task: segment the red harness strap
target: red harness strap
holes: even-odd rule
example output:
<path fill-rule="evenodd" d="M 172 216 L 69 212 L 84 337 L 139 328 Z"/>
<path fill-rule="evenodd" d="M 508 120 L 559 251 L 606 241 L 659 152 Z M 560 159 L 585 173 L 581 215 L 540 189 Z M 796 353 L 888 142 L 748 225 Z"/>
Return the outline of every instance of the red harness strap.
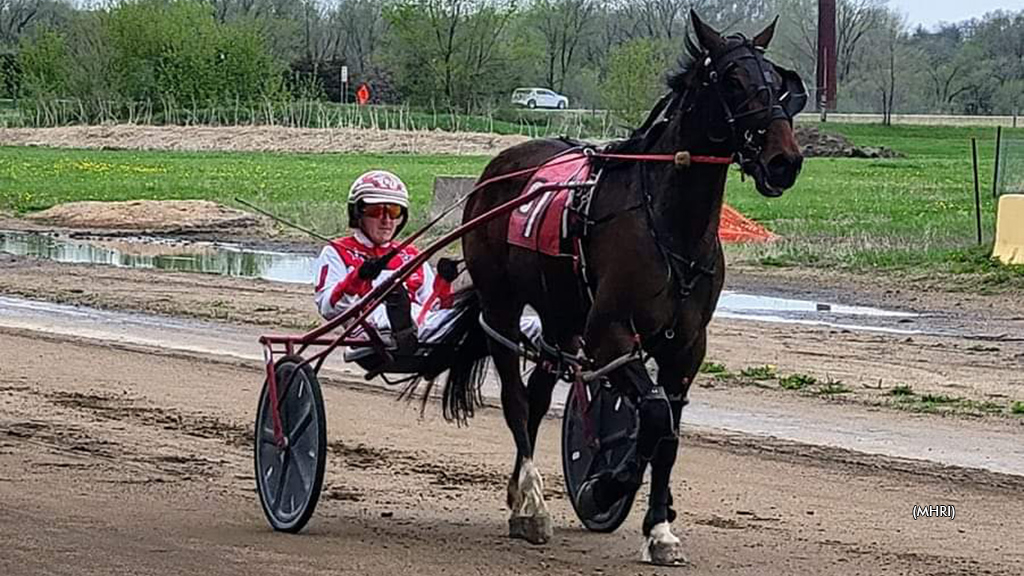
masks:
<path fill-rule="evenodd" d="M 692 155 L 686 151 L 680 151 L 673 154 L 626 154 L 604 153 L 593 153 L 592 157 L 624 160 L 641 161 L 673 162 L 678 166 L 688 166 L 692 164 L 713 164 L 726 165 L 731 164 L 734 160 L 734 156 L 724 157 L 697 155 Z"/>

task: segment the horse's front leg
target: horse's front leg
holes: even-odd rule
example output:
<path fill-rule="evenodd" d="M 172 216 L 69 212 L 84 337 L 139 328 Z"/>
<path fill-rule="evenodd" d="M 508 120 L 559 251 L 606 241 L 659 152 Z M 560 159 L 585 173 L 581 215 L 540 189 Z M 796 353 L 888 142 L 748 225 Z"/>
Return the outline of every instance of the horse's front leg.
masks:
<path fill-rule="evenodd" d="M 651 455 L 651 485 L 648 510 L 643 521 L 643 533 L 645 537 L 643 560 L 651 563 L 675 565 L 685 562 L 678 537 L 672 532 L 671 525 L 676 517 L 670 485 L 671 475 L 678 453 L 681 412 L 686 403 L 689 387 L 704 357 L 706 348 L 706 333 L 702 328 L 691 346 L 679 348 L 665 347 L 667 351 L 655 357 L 658 364 L 658 387 L 663 395 L 662 402 L 666 402 L 669 408 L 671 432 L 658 438 Z"/>

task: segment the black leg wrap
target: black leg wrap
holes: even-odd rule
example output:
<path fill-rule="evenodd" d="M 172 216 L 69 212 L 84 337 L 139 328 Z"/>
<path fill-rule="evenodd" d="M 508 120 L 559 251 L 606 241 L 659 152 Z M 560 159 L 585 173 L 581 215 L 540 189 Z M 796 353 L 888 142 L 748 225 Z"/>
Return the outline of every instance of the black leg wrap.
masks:
<path fill-rule="evenodd" d="M 641 417 L 639 441 L 642 454 L 648 454 L 652 470 L 652 479 L 651 494 L 648 510 L 642 526 L 644 536 L 648 535 L 653 526 L 663 522 L 673 522 L 676 517 L 676 513 L 672 506 L 673 500 L 669 484 L 669 480 L 678 449 L 679 441 L 679 432 L 678 425 L 683 404 L 682 399 L 670 402 L 660 387 L 653 390 L 641 401 L 640 410 Z"/>
<path fill-rule="evenodd" d="M 640 457 L 645 461 L 649 461 L 654 458 L 662 442 L 674 442 L 678 445 L 678 431 L 672 407 L 662 388 L 655 385 L 640 401 L 640 428 L 638 442 L 638 449 Z"/>
<path fill-rule="evenodd" d="M 393 337 L 398 349 L 398 353 L 410 353 L 415 350 L 418 344 L 417 339 L 417 329 L 412 319 L 411 302 L 408 294 L 404 286 L 399 285 L 386 296 L 385 306 Z"/>

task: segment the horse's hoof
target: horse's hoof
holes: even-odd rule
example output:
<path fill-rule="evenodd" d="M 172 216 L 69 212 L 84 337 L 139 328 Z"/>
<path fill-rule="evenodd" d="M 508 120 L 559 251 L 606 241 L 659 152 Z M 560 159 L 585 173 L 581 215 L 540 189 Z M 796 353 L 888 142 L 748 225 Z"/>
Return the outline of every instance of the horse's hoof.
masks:
<path fill-rule="evenodd" d="M 509 537 L 523 539 L 533 544 L 545 544 L 552 538 L 553 534 L 552 522 L 550 516 L 545 514 L 536 516 L 514 516 L 509 518 Z"/>
<path fill-rule="evenodd" d="M 681 551 L 681 544 L 675 543 L 649 542 L 645 547 L 643 557 L 643 561 L 652 565 L 665 566 L 686 566 L 687 560 Z"/>
<path fill-rule="evenodd" d="M 687 564 L 687 560 L 683 554 L 681 542 L 671 531 L 668 522 L 657 524 L 652 530 L 651 535 L 646 538 L 642 553 L 642 561 L 648 563 L 661 566 L 683 566 Z"/>

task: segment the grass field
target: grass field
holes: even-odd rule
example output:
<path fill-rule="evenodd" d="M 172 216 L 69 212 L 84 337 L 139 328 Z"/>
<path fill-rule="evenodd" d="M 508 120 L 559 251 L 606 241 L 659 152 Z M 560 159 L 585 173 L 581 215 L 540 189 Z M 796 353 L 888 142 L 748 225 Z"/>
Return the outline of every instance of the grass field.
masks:
<path fill-rule="evenodd" d="M 987 257 L 994 229 L 994 204 L 991 193 L 995 130 L 990 128 L 847 125 L 829 124 L 823 128 L 843 133 L 861 145 L 887 145 L 907 155 L 903 158 L 880 160 L 852 159 L 808 159 L 798 184 L 778 200 L 761 197 L 749 181 L 742 183 L 735 168 L 731 172 L 726 200 L 783 237 L 772 245 L 730 247 L 730 259 L 768 264 L 897 270 L 912 269 L 958 272 L 984 272 L 997 284 L 1004 279 L 1024 279 L 1024 272 L 992 265 Z M 479 174 L 488 159 L 483 157 L 144 152 L 26 148 L 0 148 L 0 209 L 23 213 L 74 200 L 181 199 L 208 199 L 230 204 L 237 195 L 331 235 L 344 230 L 344 203 L 348 185 L 360 172 L 373 167 L 390 168 L 406 180 L 412 190 L 415 217 L 410 229 L 423 222 L 435 174 Z M 986 246 L 976 248 L 973 184 L 970 150 L 970 137 L 978 137 L 981 166 L 983 229 Z M 1024 138 L 1024 130 L 1004 131 L 1004 138 Z"/>
<path fill-rule="evenodd" d="M 312 227 L 325 234 L 336 234 L 346 230 L 345 205 L 349 185 L 360 174 L 372 168 L 387 168 L 399 174 L 411 190 L 414 217 L 409 230 L 424 222 L 431 198 L 434 176 L 445 174 L 478 174 L 487 161 L 485 157 L 380 155 L 143 152 L 0 147 L 0 208 L 22 213 L 44 209 L 58 203 L 80 200 L 112 201 L 138 199 L 207 199 L 238 207 L 233 199 L 240 196 L 277 214 Z"/>
<path fill-rule="evenodd" d="M 994 233 L 994 201 L 992 194 L 995 128 L 970 127 L 883 126 L 850 124 L 821 126 L 827 130 L 841 133 L 861 145 L 886 145 L 906 155 L 899 159 L 808 159 L 796 186 L 777 199 L 762 198 L 749 184 L 741 184 L 733 177 L 727 190 L 727 202 L 784 237 L 781 241 L 765 246 L 746 246 L 729 252 L 733 258 L 755 260 L 767 265 L 794 265 L 840 267 L 856 269 L 935 269 L 953 272 L 992 272 L 998 268 L 987 259 Z M 977 247 L 974 190 L 970 137 L 978 139 L 983 245 Z M 1024 130 L 1003 130 L 1003 138 L 1024 138 Z M 1024 278 L 1020 271 L 1005 268 L 999 273 Z"/>

